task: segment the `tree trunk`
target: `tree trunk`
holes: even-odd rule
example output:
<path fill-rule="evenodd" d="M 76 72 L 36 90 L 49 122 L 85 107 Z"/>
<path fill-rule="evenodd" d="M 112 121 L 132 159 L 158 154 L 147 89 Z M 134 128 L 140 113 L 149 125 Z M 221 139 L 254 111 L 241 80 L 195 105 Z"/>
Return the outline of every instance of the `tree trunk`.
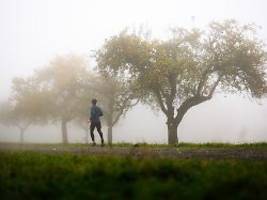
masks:
<path fill-rule="evenodd" d="M 66 120 L 62 120 L 61 123 L 62 138 L 62 140 L 63 144 L 67 144 L 68 142 L 67 127 L 67 121 Z"/>
<path fill-rule="evenodd" d="M 168 132 L 168 144 L 170 145 L 174 145 L 178 144 L 178 140 L 177 131 L 178 123 L 174 123 L 176 122 L 172 119 L 170 120 L 169 118 L 167 122 Z"/>
<path fill-rule="evenodd" d="M 20 143 L 23 144 L 24 142 L 24 134 L 25 130 L 22 128 L 20 128 Z"/>
<path fill-rule="evenodd" d="M 177 129 L 178 125 L 174 124 L 168 124 L 168 144 L 173 145 L 179 144 L 178 143 Z"/>
<path fill-rule="evenodd" d="M 108 144 L 111 145 L 112 145 L 112 126 L 108 126 Z"/>

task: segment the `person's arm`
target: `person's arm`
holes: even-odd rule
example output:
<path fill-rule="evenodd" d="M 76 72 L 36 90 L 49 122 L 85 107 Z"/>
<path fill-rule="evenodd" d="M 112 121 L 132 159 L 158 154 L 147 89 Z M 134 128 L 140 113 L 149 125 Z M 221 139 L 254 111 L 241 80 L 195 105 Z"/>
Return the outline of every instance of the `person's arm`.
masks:
<path fill-rule="evenodd" d="M 103 113 L 100 107 L 99 109 L 99 116 L 103 116 Z"/>
<path fill-rule="evenodd" d="M 90 107 L 89 110 L 89 117 L 88 122 L 89 124 L 92 120 L 92 112 Z"/>

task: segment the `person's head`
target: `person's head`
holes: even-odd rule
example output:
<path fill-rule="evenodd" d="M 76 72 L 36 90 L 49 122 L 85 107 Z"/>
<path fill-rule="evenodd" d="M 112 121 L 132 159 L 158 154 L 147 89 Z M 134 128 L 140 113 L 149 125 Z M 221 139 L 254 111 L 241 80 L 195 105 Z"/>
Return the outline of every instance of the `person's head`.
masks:
<path fill-rule="evenodd" d="M 97 101 L 96 99 L 92 99 L 92 101 L 91 101 L 93 105 L 96 105 Z"/>

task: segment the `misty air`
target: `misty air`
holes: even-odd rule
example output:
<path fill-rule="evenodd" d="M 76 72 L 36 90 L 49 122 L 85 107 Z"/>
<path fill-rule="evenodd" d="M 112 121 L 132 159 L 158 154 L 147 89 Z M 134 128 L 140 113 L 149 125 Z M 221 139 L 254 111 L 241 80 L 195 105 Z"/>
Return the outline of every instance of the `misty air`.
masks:
<path fill-rule="evenodd" d="M 267 4 L 264 0 L 217 0 L 188 0 L 144 1 L 116 0 L 109 1 L 101 0 L 66 0 L 35 0 L 0 0 L 0 53 L 0 169 L 0 199 L 184 199 L 266 199 L 267 161 L 267 34 L 266 10 Z"/>

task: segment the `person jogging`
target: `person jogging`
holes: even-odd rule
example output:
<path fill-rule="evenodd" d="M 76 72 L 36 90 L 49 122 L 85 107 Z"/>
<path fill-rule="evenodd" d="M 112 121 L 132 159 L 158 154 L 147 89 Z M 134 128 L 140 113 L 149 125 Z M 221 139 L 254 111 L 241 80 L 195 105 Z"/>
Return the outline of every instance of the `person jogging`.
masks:
<path fill-rule="evenodd" d="M 103 134 L 101 130 L 101 124 L 100 117 L 103 116 L 103 112 L 102 112 L 101 108 L 96 105 L 97 104 L 97 100 L 96 99 L 92 99 L 92 106 L 90 110 L 90 130 L 91 138 L 93 142 L 93 146 L 95 146 L 96 145 L 94 135 L 94 129 L 96 128 L 100 136 L 101 140 L 101 145 L 104 146 L 104 143 Z"/>

